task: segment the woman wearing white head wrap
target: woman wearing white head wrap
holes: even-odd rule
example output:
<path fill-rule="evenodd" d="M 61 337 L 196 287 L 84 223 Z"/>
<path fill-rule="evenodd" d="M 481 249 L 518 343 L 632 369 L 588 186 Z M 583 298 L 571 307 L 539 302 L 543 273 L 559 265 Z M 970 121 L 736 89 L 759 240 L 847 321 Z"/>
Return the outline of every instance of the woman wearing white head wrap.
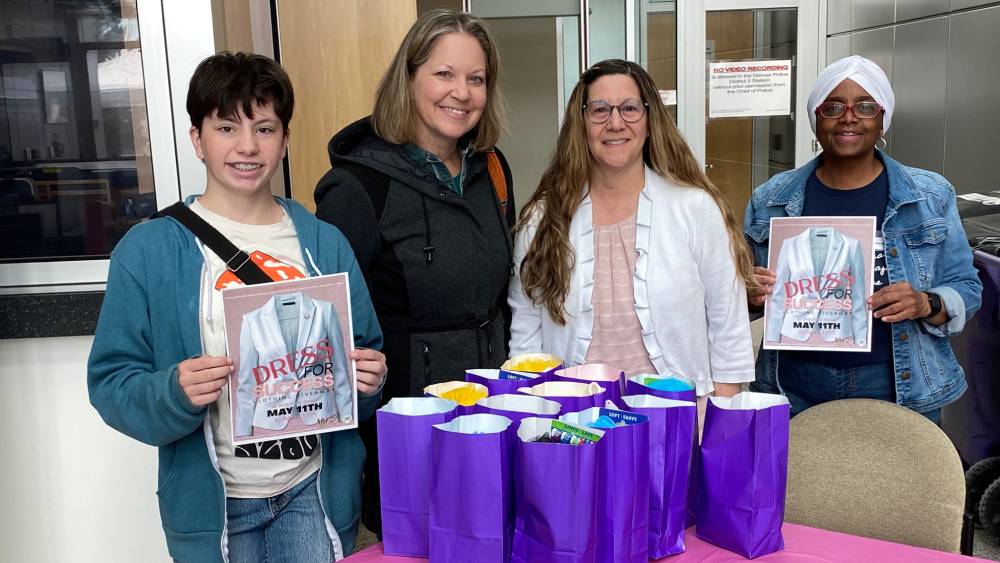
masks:
<path fill-rule="evenodd" d="M 876 147 L 889 127 L 896 103 L 889 80 L 878 64 L 856 55 L 833 62 L 818 76 L 808 100 L 810 124 L 824 152 L 804 166 L 778 175 L 755 189 L 745 215 L 744 233 L 754 252 L 756 277 L 760 287 L 749 296 L 750 307 L 759 311 L 777 279 L 774 272 L 766 269 L 770 218 L 785 216 L 875 216 L 881 245 L 876 243 L 874 292 L 868 303 L 873 312 L 872 351 L 867 353 L 785 351 L 762 350 L 757 360 L 757 379 L 751 389 L 767 392 L 784 392 L 790 400 L 793 415 L 812 405 L 832 400 L 859 397 L 889 400 L 910 408 L 938 422 L 941 407 L 959 398 L 966 389 L 965 377 L 950 348 L 947 337 L 961 331 L 966 320 L 979 308 L 981 287 L 957 212 L 953 187 L 939 174 L 901 165 Z"/>
<path fill-rule="evenodd" d="M 860 56 L 854 55 L 836 61 L 823 70 L 817 78 L 807 102 L 811 128 L 815 134 L 817 123 L 816 109 L 825 101 L 832 91 L 844 81 L 849 79 L 862 88 L 883 108 L 882 120 L 883 133 L 888 132 L 895 106 L 895 98 L 888 78 L 882 69 L 876 63 Z"/>

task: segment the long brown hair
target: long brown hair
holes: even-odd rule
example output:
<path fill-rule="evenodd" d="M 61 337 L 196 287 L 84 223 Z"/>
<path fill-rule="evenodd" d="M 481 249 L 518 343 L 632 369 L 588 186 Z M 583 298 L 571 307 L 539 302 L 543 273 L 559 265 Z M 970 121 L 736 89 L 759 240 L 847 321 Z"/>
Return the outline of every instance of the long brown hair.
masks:
<path fill-rule="evenodd" d="M 525 293 L 536 303 L 544 306 L 553 320 L 565 325 L 565 298 L 568 293 L 575 257 L 569 236 L 570 223 L 586 194 L 582 188 L 589 178 L 592 162 L 587 143 L 587 127 L 582 107 L 588 100 L 588 87 L 601 77 L 609 75 L 628 75 L 635 81 L 643 99 L 648 105 L 648 128 L 650 133 L 643 149 L 644 163 L 658 174 L 684 186 L 696 187 L 706 191 L 720 209 L 729 235 L 730 249 L 739 276 L 747 287 L 755 287 L 752 259 L 732 209 L 719 189 L 711 183 L 662 104 L 656 86 L 646 71 L 635 63 L 612 58 L 598 63 L 584 72 L 570 97 L 555 152 L 534 193 L 522 210 L 514 232 L 523 231 L 536 213 L 540 213 L 537 230 L 520 267 L 520 274 Z"/>
<path fill-rule="evenodd" d="M 398 144 L 414 141 L 413 122 L 415 114 L 412 87 L 412 79 L 417 69 L 426 62 L 431 51 L 439 38 L 450 33 L 466 33 L 475 38 L 484 53 L 486 61 L 486 104 L 472 140 L 473 150 L 481 151 L 495 146 L 503 130 L 503 101 L 498 87 L 500 67 L 500 62 L 495 40 L 482 20 L 466 13 L 438 9 L 425 12 L 411 27 L 398 49 L 377 88 L 371 121 L 375 133 L 384 140 Z"/>

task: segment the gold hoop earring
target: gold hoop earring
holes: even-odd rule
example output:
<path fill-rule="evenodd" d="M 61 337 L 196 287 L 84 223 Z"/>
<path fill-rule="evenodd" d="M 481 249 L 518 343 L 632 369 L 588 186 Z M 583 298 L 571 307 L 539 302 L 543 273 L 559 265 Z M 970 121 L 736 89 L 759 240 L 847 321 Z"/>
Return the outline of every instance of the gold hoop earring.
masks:
<path fill-rule="evenodd" d="M 880 151 L 885 149 L 887 145 L 887 141 L 883 135 L 875 144 L 875 148 Z M 882 147 L 878 147 L 878 143 L 880 140 L 882 143 Z"/>

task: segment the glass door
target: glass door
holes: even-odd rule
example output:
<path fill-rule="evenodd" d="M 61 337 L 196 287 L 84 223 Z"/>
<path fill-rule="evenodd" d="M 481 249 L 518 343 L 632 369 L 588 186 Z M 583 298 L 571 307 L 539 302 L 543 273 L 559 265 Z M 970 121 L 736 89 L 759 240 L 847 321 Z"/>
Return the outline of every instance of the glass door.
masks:
<path fill-rule="evenodd" d="M 671 116 L 677 122 L 678 94 L 678 2 L 671 0 L 640 0 L 639 5 L 638 57 L 636 61 L 647 70 L 659 90 L 660 100 L 667 108 Z"/>
<path fill-rule="evenodd" d="M 581 18 L 581 2 L 577 0 L 553 0 L 547 2 L 474 0 L 466 7 L 470 13 L 487 20 L 490 29 L 497 41 L 503 64 L 500 87 L 507 104 L 508 127 L 498 144 L 510 164 L 513 176 L 515 202 L 520 208 L 533 194 L 554 150 L 566 103 L 585 65 L 586 42 L 581 43 L 581 37 L 586 38 L 586 20 Z"/>
<path fill-rule="evenodd" d="M 689 49 L 680 56 L 694 69 L 703 69 L 692 77 L 682 94 L 688 97 L 680 107 L 685 117 L 682 128 L 712 181 L 723 191 L 737 215 L 741 218 L 753 189 L 776 174 L 802 165 L 812 157 L 811 142 L 813 138 L 806 115 L 805 101 L 817 72 L 819 37 L 819 10 L 816 3 L 806 0 L 778 0 L 755 2 L 728 0 L 704 0 L 704 10 L 687 13 L 684 23 L 698 40 L 686 44 L 702 45 L 703 49 Z"/>

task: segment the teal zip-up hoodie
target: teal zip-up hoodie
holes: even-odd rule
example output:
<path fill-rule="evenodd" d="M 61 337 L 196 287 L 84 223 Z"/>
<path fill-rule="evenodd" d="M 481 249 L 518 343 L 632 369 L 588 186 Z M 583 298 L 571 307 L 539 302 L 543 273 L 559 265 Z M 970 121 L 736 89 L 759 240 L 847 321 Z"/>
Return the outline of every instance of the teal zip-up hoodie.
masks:
<path fill-rule="evenodd" d="M 224 482 L 216 467 L 214 447 L 208 430 L 207 407 L 193 407 L 178 384 L 178 362 L 202 353 L 199 317 L 203 256 L 192 233 L 172 218 L 159 218 L 137 225 L 128 232 L 112 253 L 107 288 L 88 364 L 88 388 L 91 402 L 108 425 L 133 438 L 159 448 L 158 494 L 161 519 L 171 557 L 183 562 L 222 561 L 226 559 L 226 519 Z M 380 349 L 383 341 L 366 285 L 348 242 L 337 228 L 318 220 L 295 201 L 279 199 L 294 225 L 310 275 L 348 272 L 355 346 Z M 360 512 L 360 475 L 366 453 L 356 430 L 320 434 L 323 461 L 317 481 L 328 529 L 338 555 L 351 553 Z M 381 392 L 368 396 L 359 395 L 358 416 L 363 421 L 374 414 Z"/>

